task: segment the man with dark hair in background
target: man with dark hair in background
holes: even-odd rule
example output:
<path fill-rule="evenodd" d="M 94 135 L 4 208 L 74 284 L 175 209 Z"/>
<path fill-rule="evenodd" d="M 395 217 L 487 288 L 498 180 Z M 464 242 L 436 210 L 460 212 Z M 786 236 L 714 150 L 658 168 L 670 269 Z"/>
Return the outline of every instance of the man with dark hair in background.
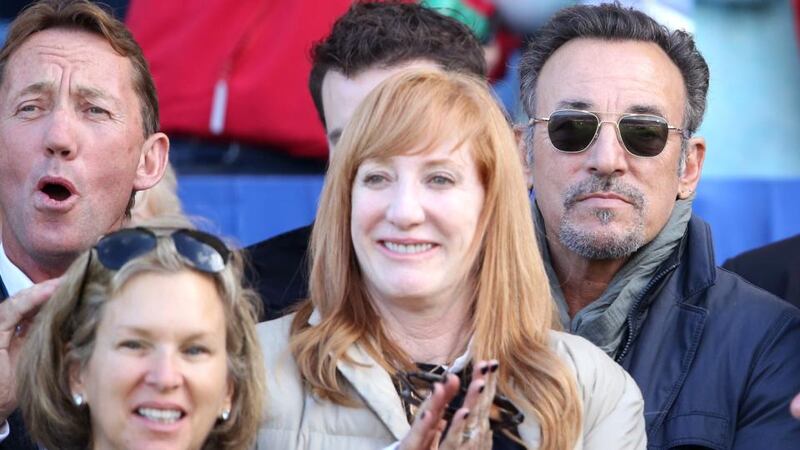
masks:
<path fill-rule="evenodd" d="M 11 24 L 5 45 L 0 50 L 0 206 L 2 210 L 2 242 L 0 246 L 0 431 L 1 449 L 36 449 L 27 436 L 16 407 L 15 368 L 27 324 L 57 286 L 57 280 L 81 253 L 90 248 L 100 236 L 122 226 L 128 219 L 135 192 L 153 187 L 162 177 L 167 161 L 169 144 L 167 137 L 158 131 L 158 106 L 155 88 L 142 52 L 123 24 L 88 0 L 44 0 L 23 11 Z"/>
<path fill-rule="evenodd" d="M 479 77 L 486 76 L 486 65 L 482 47 L 466 26 L 456 20 L 419 5 L 390 2 L 356 3 L 336 21 L 329 36 L 315 45 L 312 51 L 312 67 L 309 83 L 309 89 L 320 118 L 325 127 L 330 152 L 334 151 L 342 131 L 359 104 L 375 86 L 385 79 L 404 69 L 425 66 L 469 73 Z M 299 300 L 306 297 L 308 270 L 306 256 L 312 225 L 296 229 L 261 242 L 247 248 L 252 266 L 247 276 L 262 296 L 267 319 L 278 317 Z"/>
<path fill-rule="evenodd" d="M 701 173 L 706 147 L 704 139 L 694 136 L 704 113 L 709 76 L 707 64 L 687 32 L 667 30 L 645 14 L 616 4 L 572 7 L 559 12 L 533 37 L 521 60 L 522 99 L 530 121 L 529 146 L 539 244 L 564 327 L 598 345 L 625 368 L 639 384 L 644 397 L 649 448 L 780 449 L 798 448 L 800 423 L 790 416 L 790 401 L 800 389 L 800 311 L 715 265 L 709 226 L 692 214 L 692 201 Z"/>

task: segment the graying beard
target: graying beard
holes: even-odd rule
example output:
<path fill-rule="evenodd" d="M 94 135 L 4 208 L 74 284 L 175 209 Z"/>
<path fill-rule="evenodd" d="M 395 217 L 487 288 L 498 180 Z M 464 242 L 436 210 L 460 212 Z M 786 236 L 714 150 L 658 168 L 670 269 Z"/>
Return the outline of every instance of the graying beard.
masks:
<path fill-rule="evenodd" d="M 644 245 L 644 224 L 639 220 L 629 231 L 622 236 L 603 235 L 591 234 L 577 227 L 567 219 L 565 214 L 561 221 L 559 232 L 559 238 L 562 244 L 570 250 L 584 258 L 592 260 L 607 260 L 624 258 L 632 254 Z M 617 216 L 612 210 L 604 209 L 599 209 L 594 213 L 602 225 L 607 225 Z"/>
<path fill-rule="evenodd" d="M 601 209 L 597 211 L 596 211 L 595 215 L 600 221 L 603 225 L 606 225 L 611 222 L 611 220 L 615 217 L 615 213 L 613 211 L 605 209 Z"/>

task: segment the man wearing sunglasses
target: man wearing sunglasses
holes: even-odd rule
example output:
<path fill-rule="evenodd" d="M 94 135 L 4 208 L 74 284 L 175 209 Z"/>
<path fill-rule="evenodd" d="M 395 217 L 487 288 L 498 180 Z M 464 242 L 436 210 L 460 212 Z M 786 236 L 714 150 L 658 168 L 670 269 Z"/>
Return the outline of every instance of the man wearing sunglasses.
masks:
<path fill-rule="evenodd" d="M 2 209 L 2 242 L 0 246 L 0 418 L 0 448 L 26 449 L 35 448 L 28 440 L 16 408 L 14 373 L 17 359 L 27 324 L 58 283 L 52 280 L 62 275 L 78 255 L 95 244 L 99 236 L 118 228 L 127 220 L 135 191 L 151 188 L 162 178 L 167 159 L 169 141 L 158 129 L 158 109 L 154 85 L 141 50 L 123 24 L 93 3 L 82 0 L 43 0 L 23 11 L 10 26 L 6 42 L 0 51 L 0 205 Z"/>
<path fill-rule="evenodd" d="M 707 147 L 704 140 L 694 135 L 702 119 L 708 86 L 709 69 L 687 33 L 668 31 L 644 14 L 616 5 L 571 7 L 556 14 L 532 40 L 521 61 L 522 99 L 530 119 L 527 140 L 535 198 L 535 212 L 540 247 L 565 329 L 593 341 L 629 371 L 642 389 L 650 448 L 689 446 L 720 449 L 795 448 L 800 440 L 800 422 L 791 419 L 789 402 L 800 389 L 800 312 L 730 273 L 716 268 L 708 226 L 690 211 Z"/>

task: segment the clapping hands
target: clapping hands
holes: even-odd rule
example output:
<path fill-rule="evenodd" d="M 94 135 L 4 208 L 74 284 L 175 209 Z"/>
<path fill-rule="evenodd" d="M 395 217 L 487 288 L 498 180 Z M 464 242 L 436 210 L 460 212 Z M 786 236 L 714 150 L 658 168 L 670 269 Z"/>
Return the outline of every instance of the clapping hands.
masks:
<path fill-rule="evenodd" d="M 447 406 L 460 390 L 458 377 L 451 374 L 446 377 L 444 383 L 434 383 L 431 395 L 420 406 L 411 429 L 399 445 L 398 450 L 473 450 L 491 448 L 492 434 L 489 418 L 496 391 L 498 362 L 494 360 L 481 361 L 474 365 L 472 379 L 468 387 L 463 405 L 453 415 L 446 436 L 442 440 L 442 435 L 448 426 L 444 416 Z"/>

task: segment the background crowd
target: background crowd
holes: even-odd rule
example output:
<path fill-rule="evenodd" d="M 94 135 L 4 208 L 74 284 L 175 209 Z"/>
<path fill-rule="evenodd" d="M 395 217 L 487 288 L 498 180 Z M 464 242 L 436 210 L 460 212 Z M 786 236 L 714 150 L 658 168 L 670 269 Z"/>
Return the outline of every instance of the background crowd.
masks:
<path fill-rule="evenodd" d="M 170 448 L 358 448 L 443 449 L 580 448 L 792 448 L 800 437 L 798 416 L 800 323 L 797 236 L 728 260 L 732 247 L 717 251 L 704 215 L 725 198 L 705 195 L 701 174 L 720 144 L 700 125 L 714 102 L 714 70 L 687 29 L 698 31 L 700 5 L 644 2 L 633 9 L 617 4 L 573 6 L 496 1 L 346 2 L 263 4 L 211 2 L 201 11 L 187 11 L 185 5 L 137 0 L 112 6 L 125 25 L 86 0 L 43 0 L 17 14 L 0 55 L 0 190 L 3 229 L 0 256 L 0 448 L 134 448 L 158 441 Z M 257 201 L 261 215 L 250 226 L 267 229 L 275 217 L 295 216 L 281 224 L 304 225 L 244 248 L 196 228 L 219 230 L 215 219 Z M 800 220 L 792 208 L 779 204 L 765 212 L 769 228 L 795 232 Z M 224 191 L 231 182 L 253 195 L 193 224 L 184 213 L 231 203 Z M 313 216 L 299 224 L 286 196 L 293 183 L 305 190 Z M 762 211 L 750 211 L 747 197 L 769 204 L 753 188 L 732 207 L 746 232 Z M 741 183 L 745 187 L 767 184 L 774 198 L 792 198 L 792 179 Z M 783 115 L 768 112 L 766 129 L 783 130 Z M 213 181 L 212 190 L 186 191 Z M 761 5 L 761 13 L 788 5 Z"/>
<path fill-rule="evenodd" d="M 314 218 L 327 154 L 324 135 L 305 87 L 310 69 L 308 54 L 311 44 L 323 37 L 337 16 L 348 7 L 350 0 L 279 2 L 206 2 L 202 7 L 175 2 L 105 1 L 128 23 L 151 63 L 162 106 L 162 126 L 173 138 L 171 160 L 178 169 L 180 196 L 188 213 L 208 218 L 205 228 L 236 238 L 241 245 L 248 245 L 310 222 Z M 709 111 L 700 131 L 712 144 L 695 207 L 702 212 L 715 234 L 716 259 L 719 264 L 738 253 L 800 233 L 800 219 L 796 208 L 788 208 L 800 188 L 800 155 L 791 149 L 800 138 L 796 105 L 800 104 L 797 8 L 794 0 L 660 0 L 630 1 L 661 22 L 693 31 L 714 75 L 709 96 Z M 505 104 L 521 118 L 517 73 L 519 43 L 557 8 L 572 3 L 564 0 L 538 1 L 453 1 L 430 2 L 465 18 L 482 31 L 496 65 L 492 73 L 494 88 Z M 222 78 L 230 78 L 225 104 L 217 102 L 216 115 L 227 126 L 211 131 L 212 101 Z M 0 7 L 0 20 L 10 21 L 29 0 L 5 0 Z"/>

